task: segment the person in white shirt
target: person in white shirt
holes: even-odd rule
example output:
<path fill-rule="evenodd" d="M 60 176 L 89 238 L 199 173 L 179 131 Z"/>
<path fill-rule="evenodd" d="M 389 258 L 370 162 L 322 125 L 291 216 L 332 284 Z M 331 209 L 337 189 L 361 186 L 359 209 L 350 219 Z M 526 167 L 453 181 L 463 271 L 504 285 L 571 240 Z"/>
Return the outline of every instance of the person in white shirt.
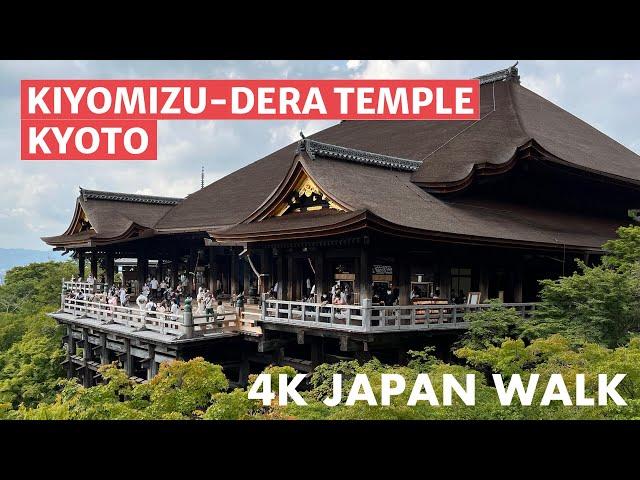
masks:
<path fill-rule="evenodd" d="M 154 277 L 151 281 L 150 284 L 151 294 L 153 299 L 157 299 L 157 296 L 159 284 L 158 280 Z"/>
<path fill-rule="evenodd" d="M 126 306 L 128 298 L 126 291 L 124 287 L 121 287 L 119 291 L 120 302 L 121 306 Z"/>
<path fill-rule="evenodd" d="M 148 284 L 145 283 L 142 289 L 142 293 L 145 297 L 149 297 L 150 289 L 148 285 Z"/>
<path fill-rule="evenodd" d="M 95 280 L 91 273 L 89 275 L 86 280 L 86 284 L 87 283 L 92 286 L 95 282 Z"/>
<path fill-rule="evenodd" d="M 226 313 L 225 306 L 224 308 L 222 300 L 218 300 L 218 304 L 216 310 L 217 317 L 218 316 L 224 316 Z"/>
<path fill-rule="evenodd" d="M 163 297 L 168 287 L 168 285 L 164 279 L 160 282 L 159 288 L 160 292 L 160 296 L 162 296 Z"/>
<path fill-rule="evenodd" d="M 171 305 L 171 313 L 174 314 L 178 314 L 179 312 L 179 307 L 177 301 L 173 301 Z"/>
<path fill-rule="evenodd" d="M 148 300 L 147 296 L 143 295 L 145 294 L 141 294 L 137 297 L 136 302 L 140 310 L 144 310 Z"/>

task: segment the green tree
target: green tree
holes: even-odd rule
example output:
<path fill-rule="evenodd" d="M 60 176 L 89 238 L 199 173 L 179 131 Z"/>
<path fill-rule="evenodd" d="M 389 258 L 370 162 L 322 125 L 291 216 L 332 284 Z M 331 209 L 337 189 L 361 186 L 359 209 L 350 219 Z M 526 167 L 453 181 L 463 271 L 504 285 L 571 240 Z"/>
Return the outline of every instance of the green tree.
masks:
<path fill-rule="evenodd" d="M 602 248 L 608 253 L 603 256 L 601 265 L 590 267 L 579 261 L 579 270 L 571 275 L 557 280 L 542 280 L 541 301 L 534 320 L 527 322 L 525 335 L 534 338 L 542 338 L 558 332 L 578 343 L 585 342 L 594 342 L 611 347 L 627 344 L 632 334 L 640 332 L 640 227 L 636 226 L 620 227 L 617 239 L 606 242 Z"/>
<path fill-rule="evenodd" d="M 77 265 L 74 261 L 58 262 L 50 261 L 48 262 L 34 263 L 24 266 L 14 267 L 6 273 L 4 284 L 0 286 L 0 306 L 4 312 L 31 313 L 40 310 L 43 306 L 60 305 L 61 282 L 63 278 L 70 278 L 77 270 Z"/>
<path fill-rule="evenodd" d="M 522 318 L 514 308 L 507 308 L 497 301 L 493 301 L 488 309 L 470 313 L 465 316 L 465 321 L 469 322 L 469 327 L 458 344 L 458 346 L 466 346 L 474 348 L 488 347 L 494 345 L 499 345 L 507 338 L 517 338 L 522 334 L 523 328 L 523 323 Z"/>
<path fill-rule="evenodd" d="M 15 315 L 12 319 L 4 318 L 3 322 L 19 325 L 11 328 L 4 328 L 5 333 L 10 332 L 7 336 L 0 335 L 0 343 L 4 343 L 7 349 L 0 351 L 0 403 L 5 402 L 9 403 L 16 407 L 20 404 L 35 405 L 40 402 L 53 400 L 55 393 L 55 387 L 63 372 L 61 365 L 64 355 L 61 345 L 62 333 L 55 321 L 45 315 L 45 310 L 32 315 Z"/>

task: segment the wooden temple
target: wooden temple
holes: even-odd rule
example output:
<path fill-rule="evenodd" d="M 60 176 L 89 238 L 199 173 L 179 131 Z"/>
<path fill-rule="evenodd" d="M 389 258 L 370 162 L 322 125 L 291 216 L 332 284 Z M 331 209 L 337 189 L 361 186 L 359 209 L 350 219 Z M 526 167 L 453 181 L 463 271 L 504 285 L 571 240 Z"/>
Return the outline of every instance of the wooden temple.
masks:
<path fill-rule="evenodd" d="M 201 286 L 220 294 L 230 313 L 223 319 L 198 318 L 188 307 L 177 316 L 155 314 L 152 318 L 135 309 L 79 302 L 62 297 L 60 311 L 51 315 L 67 327 L 68 372 L 93 382 L 98 365 L 119 359 L 132 376 L 149 379 L 163 360 L 201 356 L 220 364 L 243 384 L 248 373 L 271 363 L 288 364 L 307 372 L 319 363 L 375 355 L 386 361 L 402 361 L 406 351 L 434 341 L 446 356 L 447 346 L 466 327 L 465 314 L 485 307 L 488 299 L 498 299 L 517 308 L 525 317 L 535 314 L 539 280 L 573 273 L 577 259 L 597 263 L 603 242 L 614 237 L 617 227 L 633 222 L 628 212 L 640 206 L 640 157 L 586 123 L 522 86 L 515 66 L 481 78 L 481 119 L 477 121 L 344 121 L 279 150 L 181 199 L 88 190 L 81 189 L 69 228 L 61 235 L 42 239 L 53 248 L 70 252 L 78 259 L 80 278 L 87 273 L 85 261 L 95 279 L 102 270 L 106 285 L 115 283 L 115 261 L 124 258 L 133 259 L 126 271 L 135 294 L 148 277 L 167 278 L 172 287 L 186 277 L 189 296 Z M 244 313 L 236 318 L 232 302 L 241 291 L 249 299 Z M 337 286 L 345 293 L 347 305 L 331 305 L 331 293 Z"/>

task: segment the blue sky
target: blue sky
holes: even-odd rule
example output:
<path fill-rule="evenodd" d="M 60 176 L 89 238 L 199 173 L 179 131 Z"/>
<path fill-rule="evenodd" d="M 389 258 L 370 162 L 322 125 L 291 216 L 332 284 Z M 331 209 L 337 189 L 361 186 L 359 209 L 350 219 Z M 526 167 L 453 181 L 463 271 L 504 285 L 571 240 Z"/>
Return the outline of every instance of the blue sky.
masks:
<path fill-rule="evenodd" d="M 19 83 L 21 79 L 54 78 L 111 78 L 126 79 L 149 78 L 296 78 L 469 78 L 507 67 L 516 61 L 507 59 L 486 61 L 391 61 L 379 60 L 289 61 L 0 61 L 0 189 L 3 201 L 0 205 L 0 247 L 47 249 L 38 237 L 63 233 L 72 215 L 78 187 L 159 195 L 184 196 L 199 188 L 201 165 L 205 165 L 205 182 L 209 183 L 297 139 L 300 130 L 310 134 L 336 123 L 327 121 L 161 121 L 158 126 L 158 160 L 154 162 L 115 161 L 81 162 L 26 162 L 19 159 Z M 594 126 L 636 152 L 640 151 L 640 61 L 522 61 L 519 65 L 521 83 Z"/>

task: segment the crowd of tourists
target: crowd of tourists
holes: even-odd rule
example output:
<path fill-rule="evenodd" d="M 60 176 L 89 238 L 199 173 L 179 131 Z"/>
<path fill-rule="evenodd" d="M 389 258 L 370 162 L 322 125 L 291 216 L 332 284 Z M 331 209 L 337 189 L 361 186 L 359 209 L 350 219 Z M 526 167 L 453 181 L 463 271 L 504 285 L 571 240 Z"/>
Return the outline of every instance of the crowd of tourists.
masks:
<path fill-rule="evenodd" d="M 167 277 L 159 281 L 154 277 L 149 277 L 140 290 L 139 294 L 132 303 L 132 285 L 126 285 L 119 286 L 113 285 L 102 291 L 92 288 L 96 283 L 95 278 L 90 274 L 83 282 L 81 277 L 71 277 L 71 283 L 87 283 L 88 288 L 74 287 L 65 295 L 69 298 L 107 304 L 111 306 L 133 307 L 135 305 L 142 311 L 178 314 L 182 311 L 185 297 L 183 282 L 178 282 L 175 288 L 171 288 Z M 205 288 L 199 287 L 195 305 L 193 305 L 194 313 L 198 315 L 203 314 L 221 316 L 227 314 L 221 298 L 217 298 L 222 292 L 212 292 Z"/>

